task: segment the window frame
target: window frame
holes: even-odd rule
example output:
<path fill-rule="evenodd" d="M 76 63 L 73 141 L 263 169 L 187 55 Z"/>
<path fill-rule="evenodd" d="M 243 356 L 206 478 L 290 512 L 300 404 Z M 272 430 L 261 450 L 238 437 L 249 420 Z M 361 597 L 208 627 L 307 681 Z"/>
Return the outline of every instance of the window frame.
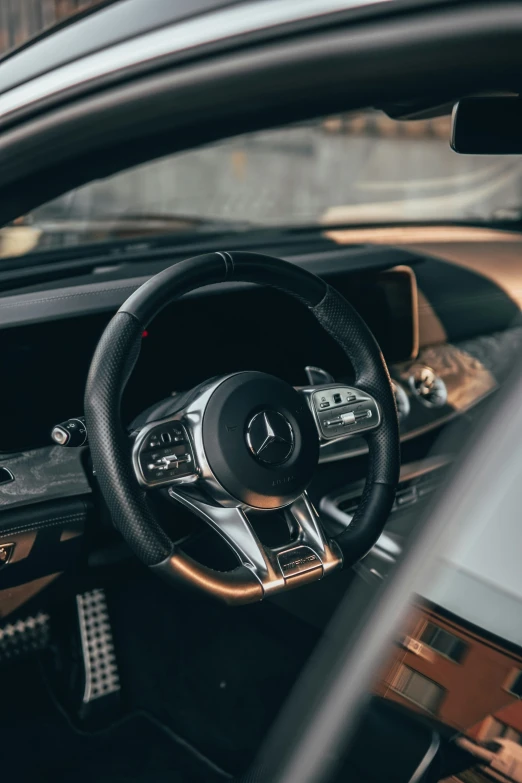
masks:
<path fill-rule="evenodd" d="M 447 693 L 447 689 L 438 682 L 427 676 L 401 661 L 395 671 L 389 684 L 390 689 L 394 692 L 431 715 L 437 715 Z M 393 684 L 401 674 L 405 668 L 410 672 L 410 676 L 415 675 L 428 683 L 436 686 L 441 694 L 435 709 L 429 708 L 413 698 L 407 695 Z"/>
<path fill-rule="evenodd" d="M 505 691 L 518 700 L 522 699 L 522 668 L 513 668 L 510 672 L 508 677 L 503 687 Z M 520 680 L 521 693 L 519 694 L 513 691 L 512 688 L 515 684 L 515 683 Z"/>
<path fill-rule="evenodd" d="M 456 664 L 461 666 L 469 650 L 469 644 L 461 637 L 451 631 L 449 631 L 431 620 L 426 620 L 417 637 L 419 642 L 427 647 L 435 653 Z M 441 632 L 452 637 L 464 647 L 463 651 L 460 659 L 456 659 L 436 648 L 422 638 L 428 627 L 428 626 L 432 626 L 437 632 Z"/>

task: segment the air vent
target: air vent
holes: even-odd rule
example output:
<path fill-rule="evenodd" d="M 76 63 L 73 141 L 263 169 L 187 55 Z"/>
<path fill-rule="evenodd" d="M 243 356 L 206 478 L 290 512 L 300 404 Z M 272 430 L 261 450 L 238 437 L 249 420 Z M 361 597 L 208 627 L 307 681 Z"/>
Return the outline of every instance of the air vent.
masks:
<path fill-rule="evenodd" d="M 408 415 L 410 411 L 410 404 L 408 396 L 402 386 L 395 381 L 392 381 L 392 386 L 397 406 L 398 416 L 399 421 L 404 420 Z"/>
<path fill-rule="evenodd" d="M 431 368 L 423 366 L 419 366 L 414 368 L 409 380 L 409 384 L 412 391 L 419 401 L 427 407 L 441 407 L 447 402 L 447 390 L 444 381 L 438 376 L 434 372 Z"/>

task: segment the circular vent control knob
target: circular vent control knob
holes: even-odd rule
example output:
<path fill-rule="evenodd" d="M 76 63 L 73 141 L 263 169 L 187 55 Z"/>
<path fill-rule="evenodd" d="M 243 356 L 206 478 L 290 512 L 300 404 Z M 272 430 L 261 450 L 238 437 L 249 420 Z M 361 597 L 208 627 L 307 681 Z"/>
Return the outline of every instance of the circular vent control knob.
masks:
<path fill-rule="evenodd" d="M 409 379 L 409 384 L 412 391 L 419 401 L 424 405 L 428 407 L 441 407 L 447 402 L 447 390 L 444 381 L 438 376 L 434 372 L 431 368 L 424 366 L 419 366 L 414 368 Z"/>

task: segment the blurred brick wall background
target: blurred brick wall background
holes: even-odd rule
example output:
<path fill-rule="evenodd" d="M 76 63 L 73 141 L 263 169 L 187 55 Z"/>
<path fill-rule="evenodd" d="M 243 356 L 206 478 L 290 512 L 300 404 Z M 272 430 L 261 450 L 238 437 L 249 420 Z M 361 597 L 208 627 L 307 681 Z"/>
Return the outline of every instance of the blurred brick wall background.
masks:
<path fill-rule="evenodd" d="M 87 8 L 99 4 L 102 0 L 0 0 L 0 55 L 22 44 L 42 31 Z"/>

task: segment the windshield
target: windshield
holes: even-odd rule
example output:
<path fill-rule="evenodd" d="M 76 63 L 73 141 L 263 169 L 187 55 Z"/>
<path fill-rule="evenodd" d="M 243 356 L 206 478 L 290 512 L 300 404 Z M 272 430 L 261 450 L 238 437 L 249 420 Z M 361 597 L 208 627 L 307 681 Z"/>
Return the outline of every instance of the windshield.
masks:
<path fill-rule="evenodd" d="M 456 155 L 449 147 L 449 117 L 413 122 L 397 122 L 380 113 L 367 111 L 238 137 L 150 162 L 79 188 L 26 215 L 0 232 L 1 256 L 10 256 L 50 248 L 158 235 L 215 230 L 245 231 L 250 227 L 278 227 L 333 224 L 350 225 L 388 224 L 410 222 L 519 220 L 522 197 L 521 163 L 518 158 Z"/>

